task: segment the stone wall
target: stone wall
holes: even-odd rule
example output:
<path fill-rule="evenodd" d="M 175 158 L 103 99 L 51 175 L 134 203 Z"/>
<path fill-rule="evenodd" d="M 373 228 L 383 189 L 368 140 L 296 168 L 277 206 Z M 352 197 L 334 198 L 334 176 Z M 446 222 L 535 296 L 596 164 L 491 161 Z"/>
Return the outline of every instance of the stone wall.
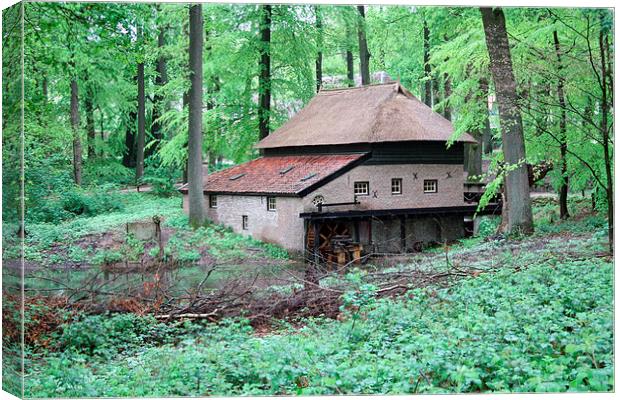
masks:
<path fill-rule="evenodd" d="M 212 221 L 230 227 L 237 233 L 249 236 L 262 241 L 277 244 L 290 251 L 303 251 L 304 241 L 304 221 L 298 216 L 302 211 L 302 199 L 293 197 L 276 197 L 276 211 L 267 211 L 267 196 L 217 195 L 217 208 L 209 208 L 209 196 L 205 195 L 205 206 L 207 213 L 207 218 Z M 248 224 L 247 229 L 242 229 L 242 215 L 248 216 Z M 184 195 L 184 210 L 188 213 L 188 196 Z"/>

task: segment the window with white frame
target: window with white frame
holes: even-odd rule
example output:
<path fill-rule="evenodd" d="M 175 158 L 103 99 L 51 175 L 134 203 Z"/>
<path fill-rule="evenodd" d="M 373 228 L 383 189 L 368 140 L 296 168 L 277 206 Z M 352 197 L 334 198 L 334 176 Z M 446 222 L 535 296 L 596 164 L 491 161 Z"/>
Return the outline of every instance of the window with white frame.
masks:
<path fill-rule="evenodd" d="M 248 228 L 248 216 L 246 215 L 242 215 L 242 228 L 243 230 L 247 230 Z"/>
<path fill-rule="evenodd" d="M 354 182 L 354 194 L 360 196 L 370 195 L 369 194 L 369 182 Z"/>
<path fill-rule="evenodd" d="M 424 180 L 423 185 L 423 189 L 424 193 L 437 193 L 437 180 Z"/>
<path fill-rule="evenodd" d="M 217 195 L 209 195 L 209 207 L 212 208 L 217 208 Z"/>
<path fill-rule="evenodd" d="M 391 183 L 391 193 L 394 195 L 402 194 L 402 178 L 392 178 Z"/>
<path fill-rule="evenodd" d="M 276 197 L 274 196 L 268 196 L 267 199 L 267 210 L 270 211 L 276 211 Z"/>

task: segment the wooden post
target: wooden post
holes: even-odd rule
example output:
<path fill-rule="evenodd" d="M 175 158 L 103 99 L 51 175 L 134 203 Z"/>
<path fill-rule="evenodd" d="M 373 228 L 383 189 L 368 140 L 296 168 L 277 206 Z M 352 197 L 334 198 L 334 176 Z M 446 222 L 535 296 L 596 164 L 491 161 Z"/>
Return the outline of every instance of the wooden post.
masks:
<path fill-rule="evenodd" d="M 354 241 L 359 243 L 360 242 L 359 225 L 359 220 L 355 220 L 353 221 L 354 229 Z"/>
<path fill-rule="evenodd" d="M 402 253 L 406 253 L 406 221 L 404 216 L 400 216 L 400 226 L 401 246 L 401 251 Z"/>
<path fill-rule="evenodd" d="M 315 265 L 319 265 L 319 242 L 320 238 L 319 233 L 319 227 L 318 222 L 314 220 L 312 222 L 314 234 L 313 253 L 313 258 Z"/>

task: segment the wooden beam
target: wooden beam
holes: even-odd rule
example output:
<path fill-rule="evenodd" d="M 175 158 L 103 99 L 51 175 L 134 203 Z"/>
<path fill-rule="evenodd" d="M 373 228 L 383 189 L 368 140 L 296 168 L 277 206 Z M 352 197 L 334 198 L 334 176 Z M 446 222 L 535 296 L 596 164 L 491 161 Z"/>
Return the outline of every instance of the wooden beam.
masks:
<path fill-rule="evenodd" d="M 313 221 L 312 226 L 314 234 L 313 253 L 313 260 L 316 265 L 320 264 L 319 263 L 319 239 L 320 241 L 319 232 L 319 224 L 317 221 Z"/>

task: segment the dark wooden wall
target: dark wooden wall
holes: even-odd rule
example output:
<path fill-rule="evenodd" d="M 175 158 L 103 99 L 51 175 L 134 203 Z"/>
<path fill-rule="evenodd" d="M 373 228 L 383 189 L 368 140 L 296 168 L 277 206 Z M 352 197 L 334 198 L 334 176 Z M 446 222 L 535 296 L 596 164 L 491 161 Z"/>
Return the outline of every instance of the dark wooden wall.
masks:
<path fill-rule="evenodd" d="M 369 165 L 406 164 L 464 164 L 464 151 L 463 144 L 458 142 L 447 148 L 445 142 L 417 142 L 397 142 L 366 144 L 332 145 L 293 147 L 287 147 L 262 150 L 262 154 L 267 157 L 272 156 L 326 154 L 340 154 L 364 152 L 372 152 L 371 156 L 364 164 Z"/>

